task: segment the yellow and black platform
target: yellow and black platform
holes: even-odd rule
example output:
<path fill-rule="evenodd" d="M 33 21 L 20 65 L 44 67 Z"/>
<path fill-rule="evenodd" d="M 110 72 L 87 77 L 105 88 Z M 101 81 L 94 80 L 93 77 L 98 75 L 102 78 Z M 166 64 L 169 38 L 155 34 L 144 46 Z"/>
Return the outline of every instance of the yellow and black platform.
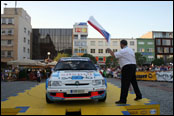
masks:
<path fill-rule="evenodd" d="M 120 94 L 120 88 L 110 83 L 108 83 L 107 94 L 107 98 L 105 102 L 89 101 L 64 101 L 51 104 L 47 104 L 45 98 L 45 94 L 46 92 L 44 83 L 40 84 L 40 85 L 33 87 L 29 90 L 24 91 L 23 93 L 19 93 L 15 96 L 12 96 L 7 99 L 1 100 L 1 115 L 66 115 L 67 113 L 76 112 L 80 112 L 81 115 L 159 115 L 160 113 L 160 105 L 151 101 L 147 98 L 143 98 L 143 99 L 138 101 L 134 101 L 135 96 L 136 97 L 134 93 L 130 92 L 129 92 L 126 105 L 117 105 L 116 106 L 115 101 L 119 100 Z"/>

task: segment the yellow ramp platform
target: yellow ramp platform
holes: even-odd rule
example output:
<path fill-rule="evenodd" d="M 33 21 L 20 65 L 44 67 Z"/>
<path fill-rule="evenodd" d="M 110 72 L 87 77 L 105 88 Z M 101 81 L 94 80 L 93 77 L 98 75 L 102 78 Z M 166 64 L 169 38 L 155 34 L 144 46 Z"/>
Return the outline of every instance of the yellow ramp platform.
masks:
<path fill-rule="evenodd" d="M 112 84 L 108 83 L 107 96 L 107 98 L 105 102 L 90 101 L 85 100 L 77 101 L 63 101 L 55 103 L 49 104 L 46 103 L 46 99 L 45 96 L 46 92 L 44 83 L 41 84 L 26 91 L 22 93 L 18 93 L 18 95 L 16 96 L 9 97 L 7 100 L 1 101 L 1 115 L 11 115 L 9 114 L 16 115 L 64 115 L 68 112 L 81 112 L 81 115 L 159 115 L 160 113 L 160 105 L 153 102 L 148 99 L 144 98 L 142 100 L 138 101 L 134 101 L 135 96 L 136 97 L 134 93 L 130 92 L 129 92 L 128 96 L 127 103 L 126 105 L 116 105 L 115 102 L 119 100 L 120 94 L 120 88 Z"/>

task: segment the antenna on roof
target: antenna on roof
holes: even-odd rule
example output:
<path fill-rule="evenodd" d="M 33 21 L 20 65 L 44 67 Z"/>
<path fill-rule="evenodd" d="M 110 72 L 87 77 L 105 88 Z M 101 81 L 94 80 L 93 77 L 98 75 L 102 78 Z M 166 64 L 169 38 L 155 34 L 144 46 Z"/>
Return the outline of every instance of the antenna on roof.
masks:
<path fill-rule="evenodd" d="M 4 3 L 6 9 L 6 7 L 7 3 Z"/>
<path fill-rule="evenodd" d="M 17 16 L 17 10 L 16 5 L 17 7 L 17 1 L 15 1 L 15 13 Z"/>

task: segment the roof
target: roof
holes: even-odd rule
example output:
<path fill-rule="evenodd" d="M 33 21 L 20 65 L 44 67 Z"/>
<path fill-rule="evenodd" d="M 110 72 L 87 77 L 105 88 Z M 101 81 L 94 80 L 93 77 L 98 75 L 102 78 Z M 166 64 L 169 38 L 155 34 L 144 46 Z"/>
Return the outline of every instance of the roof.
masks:
<path fill-rule="evenodd" d="M 61 61 L 90 61 L 90 58 L 86 57 L 64 57 L 59 60 Z"/>

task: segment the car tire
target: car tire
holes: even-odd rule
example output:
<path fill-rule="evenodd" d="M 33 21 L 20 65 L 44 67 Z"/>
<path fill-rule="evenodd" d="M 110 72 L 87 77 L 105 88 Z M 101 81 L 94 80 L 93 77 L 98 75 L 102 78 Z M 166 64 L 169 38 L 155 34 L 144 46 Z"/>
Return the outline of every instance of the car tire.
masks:
<path fill-rule="evenodd" d="M 105 102 L 107 97 L 107 94 L 104 95 L 106 96 L 102 99 L 97 100 L 100 102 Z"/>
<path fill-rule="evenodd" d="M 47 95 L 46 93 L 46 102 L 49 104 L 54 102 L 50 100 L 49 99 Z"/>

